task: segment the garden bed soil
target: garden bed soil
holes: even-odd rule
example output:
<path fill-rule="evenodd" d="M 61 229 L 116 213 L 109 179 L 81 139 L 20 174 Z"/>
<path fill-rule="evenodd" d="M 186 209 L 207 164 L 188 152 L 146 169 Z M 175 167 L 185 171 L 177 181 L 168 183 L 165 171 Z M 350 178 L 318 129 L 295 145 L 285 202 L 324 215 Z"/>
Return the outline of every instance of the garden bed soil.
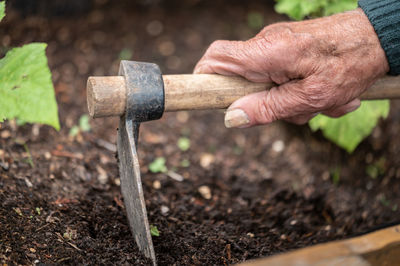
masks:
<path fill-rule="evenodd" d="M 136 5 L 128 1 L 96 1 L 88 13 L 67 17 L 23 14 L 10 10 L 0 29 L 0 40 L 3 47 L 18 46 L 35 40 L 49 43 L 47 51 L 57 97 L 62 128 L 59 133 L 46 126 L 19 125 L 12 121 L 0 125 L 0 262 L 7 264 L 122 264 L 149 265 L 150 261 L 141 256 L 130 233 L 121 194 L 115 149 L 117 118 L 91 120 L 91 131 L 69 136 L 70 128 L 77 124 L 80 117 L 86 113 L 85 81 L 89 75 L 113 75 L 117 73 L 119 60 L 125 58 L 159 63 L 164 73 L 190 73 L 207 46 L 215 39 L 247 39 L 258 31 L 249 27 L 247 22 L 249 11 L 263 14 L 265 25 L 285 18 L 273 12 L 272 3 L 260 1 L 220 1 L 165 1 L 154 5 L 145 0 Z M 382 121 L 369 138 L 351 155 L 325 140 L 320 133 L 313 133 L 305 126 L 301 127 L 280 123 L 244 130 L 228 130 L 223 127 L 223 111 L 182 112 L 165 114 L 161 120 L 145 123 L 140 129 L 139 152 L 145 197 L 150 223 L 158 228 L 160 235 L 152 237 L 159 265 L 226 265 L 280 253 L 316 244 L 357 235 L 400 220 L 400 137 L 400 103 L 393 100 L 391 113 L 387 121 Z M 169 170 L 176 174 L 150 173 L 148 166 L 156 157 L 164 157 Z M 180 150 L 176 143 L 180 137 L 189 137 L 191 144 L 187 151 Z"/>

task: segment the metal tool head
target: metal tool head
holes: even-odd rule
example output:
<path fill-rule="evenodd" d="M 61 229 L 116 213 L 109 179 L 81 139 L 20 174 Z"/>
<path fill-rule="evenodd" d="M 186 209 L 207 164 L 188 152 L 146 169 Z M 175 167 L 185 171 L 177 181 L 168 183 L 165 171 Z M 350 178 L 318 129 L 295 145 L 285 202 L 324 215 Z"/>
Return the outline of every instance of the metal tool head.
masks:
<path fill-rule="evenodd" d="M 119 74 L 125 77 L 127 92 L 126 112 L 120 119 L 117 142 L 120 174 L 121 180 L 121 189 L 131 230 L 139 248 L 148 258 L 152 259 L 154 265 L 156 265 L 156 259 L 151 236 L 143 192 L 137 149 L 138 137 L 140 122 L 158 119 L 162 116 L 164 109 L 164 97 L 163 82 L 160 70 L 156 64 L 143 63 L 128 61 L 122 61 L 121 64 Z"/>

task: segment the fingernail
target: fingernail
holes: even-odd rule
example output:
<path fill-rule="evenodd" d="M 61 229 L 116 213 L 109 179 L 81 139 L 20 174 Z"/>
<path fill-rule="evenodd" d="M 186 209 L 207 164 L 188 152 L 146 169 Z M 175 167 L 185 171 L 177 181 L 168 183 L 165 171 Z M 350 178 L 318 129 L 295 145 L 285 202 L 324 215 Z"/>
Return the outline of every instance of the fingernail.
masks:
<path fill-rule="evenodd" d="M 228 128 L 240 127 L 244 127 L 249 124 L 250 121 L 248 116 L 243 110 L 239 109 L 233 109 L 231 110 L 227 110 L 227 111 L 225 115 L 225 126 Z"/>

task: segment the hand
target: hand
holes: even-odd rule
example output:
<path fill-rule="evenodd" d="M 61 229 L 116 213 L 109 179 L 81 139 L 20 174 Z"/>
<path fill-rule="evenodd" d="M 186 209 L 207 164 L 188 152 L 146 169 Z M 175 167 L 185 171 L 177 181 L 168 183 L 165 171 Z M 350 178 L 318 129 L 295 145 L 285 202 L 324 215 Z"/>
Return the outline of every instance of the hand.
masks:
<path fill-rule="evenodd" d="M 323 18 L 299 22 L 291 22 L 274 24 L 266 27 L 255 37 L 247 41 L 215 41 L 208 49 L 195 68 L 194 73 L 216 73 L 224 75 L 240 75 L 251 81 L 258 82 L 275 82 L 277 86 L 268 91 L 248 95 L 236 101 L 229 107 L 225 116 L 225 126 L 230 127 L 248 127 L 256 125 L 265 124 L 281 119 L 298 124 L 303 124 L 319 113 L 334 117 L 339 117 L 358 108 L 360 104 L 359 96 L 380 77 L 389 71 L 389 66 L 384 52 L 374 29 L 361 9 L 356 10 Z"/>

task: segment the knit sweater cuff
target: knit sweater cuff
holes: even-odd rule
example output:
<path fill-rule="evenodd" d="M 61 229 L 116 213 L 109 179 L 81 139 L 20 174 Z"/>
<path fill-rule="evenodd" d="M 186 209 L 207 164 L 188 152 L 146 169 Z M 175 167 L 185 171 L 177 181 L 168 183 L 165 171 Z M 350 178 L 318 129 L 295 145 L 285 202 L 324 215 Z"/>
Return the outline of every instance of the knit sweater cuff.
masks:
<path fill-rule="evenodd" d="M 390 68 L 389 74 L 394 75 L 400 75 L 400 0 L 360 0 L 358 3 L 359 7 L 362 9 L 369 19 L 375 30 L 379 38 L 381 45 L 385 52 Z"/>

